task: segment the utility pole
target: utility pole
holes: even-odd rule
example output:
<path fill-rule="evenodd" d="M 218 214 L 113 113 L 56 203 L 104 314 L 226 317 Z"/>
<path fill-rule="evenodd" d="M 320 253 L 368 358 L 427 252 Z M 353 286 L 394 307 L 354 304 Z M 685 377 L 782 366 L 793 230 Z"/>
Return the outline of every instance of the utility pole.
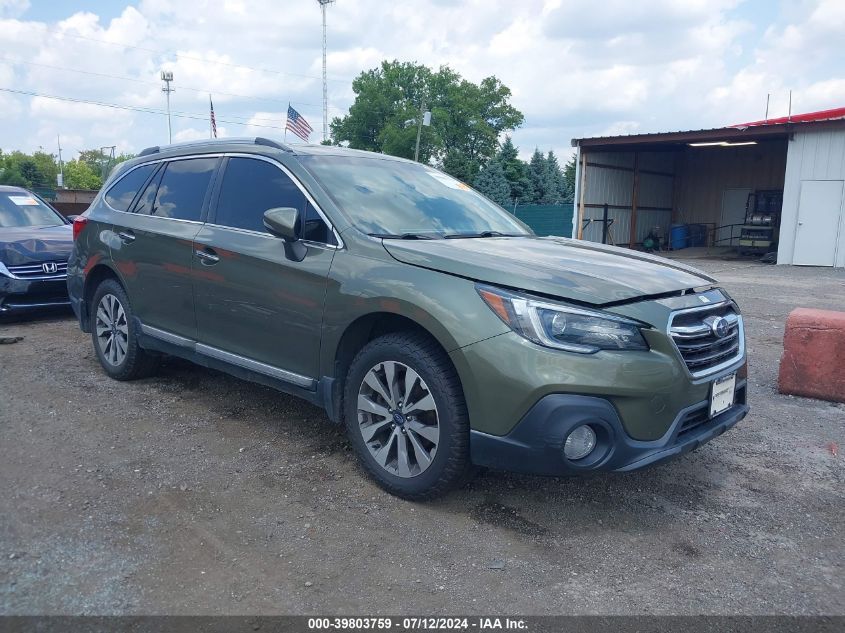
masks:
<path fill-rule="evenodd" d="M 162 92 L 166 93 L 167 109 L 168 127 L 169 143 L 172 143 L 172 132 L 170 106 L 170 94 L 176 90 L 169 85 L 173 80 L 173 71 L 163 71 L 161 73 L 161 79 L 165 84 L 162 88 Z"/>
<path fill-rule="evenodd" d="M 414 158 L 415 162 L 419 162 L 419 151 L 421 136 L 421 131 L 423 126 L 430 126 L 431 120 L 431 112 L 425 110 L 425 99 L 423 98 L 421 105 L 420 114 L 418 118 L 418 127 L 415 150 L 415 156 Z"/>
<path fill-rule="evenodd" d="M 317 0 L 321 8 L 322 14 L 322 68 L 323 90 L 323 141 L 328 140 L 328 101 L 327 78 L 327 41 L 326 10 L 327 6 L 336 0 Z"/>
<path fill-rule="evenodd" d="M 116 146 L 104 146 L 100 148 L 101 156 L 105 157 L 105 150 L 110 150 L 109 158 L 105 162 L 101 163 L 101 176 L 104 183 L 106 179 L 108 174 L 109 168 L 115 158 L 115 154 Z"/>
<path fill-rule="evenodd" d="M 61 136 L 57 135 L 58 155 L 58 162 L 59 170 L 57 186 L 63 189 L 64 185 L 62 154 L 61 155 L 62 150 L 60 141 L 60 137 Z"/>

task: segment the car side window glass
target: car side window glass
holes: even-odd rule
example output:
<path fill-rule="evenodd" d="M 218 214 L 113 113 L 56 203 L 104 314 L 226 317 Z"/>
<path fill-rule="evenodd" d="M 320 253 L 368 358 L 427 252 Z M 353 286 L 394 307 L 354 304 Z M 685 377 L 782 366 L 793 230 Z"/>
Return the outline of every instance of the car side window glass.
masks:
<path fill-rule="evenodd" d="M 163 167 L 150 181 L 138 199 L 133 211 L 140 214 L 149 215 L 153 213 L 155 200 L 159 184 L 164 171 Z"/>
<path fill-rule="evenodd" d="M 311 203 L 306 201 L 306 208 L 303 221 L 303 239 L 311 241 L 333 245 L 337 244 L 334 235 L 330 231 L 328 226 Z"/>
<path fill-rule="evenodd" d="M 151 215 L 176 219 L 198 221 L 201 217 L 204 200 L 218 161 L 215 157 L 171 161 L 166 164 L 156 195 Z"/>
<path fill-rule="evenodd" d="M 234 157 L 229 159 L 223 178 L 216 210 L 215 223 L 224 226 L 267 233 L 263 223 L 263 215 L 266 210 L 281 207 L 291 207 L 299 209 L 303 216 L 305 238 L 325 243 L 328 230 L 325 224 L 307 200 L 304 194 L 291 179 L 283 171 L 273 164 L 255 159 Z M 320 230 L 312 217 L 310 233 L 320 239 L 309 237 L 309 213 L 316 217 L 323 226 Z"/>
<path fill-rule="evenodd" d="M 140 166 L 130 171 L 116 182 L 105 194 L 105 199 L 108 205 L 117 210 L 122 211 L 127 211 L 136 195 L 153 171 L 156 165 L 154 164 L 149 164 Z"/>

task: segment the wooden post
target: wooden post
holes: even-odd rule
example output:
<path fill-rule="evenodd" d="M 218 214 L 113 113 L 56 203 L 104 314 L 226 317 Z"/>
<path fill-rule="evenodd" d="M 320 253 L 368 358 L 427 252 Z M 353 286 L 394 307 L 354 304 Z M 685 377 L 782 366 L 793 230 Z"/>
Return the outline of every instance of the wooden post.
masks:
<path fill-rule="evenodd" d="M 630 231 L 628 247 L 632 249 L 635 247 L 637 231 L 637 212 L 638 200 L 639 178 L 639 152 L 634 152 L 634 165 L 632 191 L 632 204 L 630 220 Z"/>
<path fill-rule="evenodd" d="M 581 173 L 580 171 L 581 180 L 579 190 L 578 212 L 577 231 L 577 239 L 582 240 L 583 238 L 583 222 L 585 210 L 585 196 L 586 174 L 587 163 L 586 158 L 586 153 L 582 147 L 581 149 Z"/>

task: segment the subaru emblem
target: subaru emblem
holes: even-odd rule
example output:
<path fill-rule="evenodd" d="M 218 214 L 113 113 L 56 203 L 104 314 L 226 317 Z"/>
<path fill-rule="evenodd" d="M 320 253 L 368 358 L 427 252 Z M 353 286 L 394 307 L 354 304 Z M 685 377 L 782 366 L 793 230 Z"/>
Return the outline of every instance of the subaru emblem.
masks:
<path fill-rule="evenodd" d="M 714 336 L 718 338 L 723 338 L 727 336 L 729 331 L 729 327 L 728 322 L 725 318 L 721 317 L 716 317 L 711 323 L 711 330 Z"/>

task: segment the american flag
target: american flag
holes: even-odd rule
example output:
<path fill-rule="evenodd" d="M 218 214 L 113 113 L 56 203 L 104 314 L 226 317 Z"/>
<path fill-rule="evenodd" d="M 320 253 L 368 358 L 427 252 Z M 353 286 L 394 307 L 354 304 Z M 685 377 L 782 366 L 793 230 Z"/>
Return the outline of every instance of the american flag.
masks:
<path fill-rule="evenodd" d="M 211 97 L 209 94 L 210 112 L 210 117 L 211 131 L 214 138 L 217 138 L 217 129 L 215 116 Z"/>
<path fill-rule="evenodd" d="M 285 130 L 290 130 L 298 137 L 307 142 L 310 134 L 313 130 L 313 129 L 303 116 L 289 105 L 287 112 L 287 118 Z"/>

